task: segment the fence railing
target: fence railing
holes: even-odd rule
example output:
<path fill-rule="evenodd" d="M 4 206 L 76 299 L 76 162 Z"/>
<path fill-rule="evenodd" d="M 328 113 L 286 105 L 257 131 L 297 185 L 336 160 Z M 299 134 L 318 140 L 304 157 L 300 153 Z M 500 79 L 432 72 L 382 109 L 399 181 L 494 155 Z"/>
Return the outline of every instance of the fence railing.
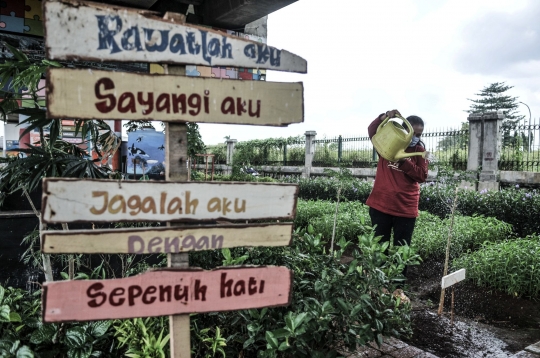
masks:
<path fill-rule="evenodd" d="M 315 153 L 313 163 L 313 167 L 322 167 L 342 165 L 353 168 L 365 168 L 374 167 L 378 159 L 376 152 L 373 147 L 369 137 L 352 137 L 348 138 L 339 136 L 334 138 L 314 140 L 315 146 Z M 469 130 L 465 129 L 450 129 L 436 130 L 423 133 L 421 139 L 425 145 L 427 150 L 433 154 L 438 164 L 447 165 L 457 170 L 465 170 L 467 166 Z"/>
<path fill-rule="evenodd" d="M 339 137 L 317 139 L 313 140 L 314 148 L 313 167 L 329 167 L 342 165 L 352 168 L 368 168 L 375 167 L 378 159 L 377 155 L 368 136 L 347 137 L 337 136 Z M 447 165 L 457 170 L 465 170 L 467 166 L 469 132 L 467 128 L 461 129 L 441 129 L 423 133 L 422 140 L 426 147 L 434 156 L 438 164 Z M 242 147 L 242 161 L 253 166 L 303 166 L 305 162 L 305 140 L 300 140 L 279 146 L 260 146 Z M 215 153 L 215 164 L 224 164 L 226 147 L 222 145 L 209 148 L 209 153 Z"/>
<path fill-rule="evenodd" d="M 532 123 L 514 126 L 506 125 L 501 126 L 499 133 L 501 136 L 501 152 L 499 160 L 499 170 L 506 171 L 517 171 L 540 172 L 540 123 L 538 123 L 538 119 L 534 119 Z"/>

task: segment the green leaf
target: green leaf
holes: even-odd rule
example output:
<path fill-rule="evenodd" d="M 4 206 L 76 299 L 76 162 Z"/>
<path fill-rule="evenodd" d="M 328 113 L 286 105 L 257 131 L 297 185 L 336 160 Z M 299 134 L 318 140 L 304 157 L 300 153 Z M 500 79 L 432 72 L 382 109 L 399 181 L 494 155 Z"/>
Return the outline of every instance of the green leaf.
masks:
<path fill-rule="evenodd" d="M 254 343 L 255 339 L 252 337 L 250 338 L 243 343 L 243 348 L 245 349 Z"/>
<path fill-rule="evenodd" d="M 87 339 L 84 329 L 81 327 L 75 327 L 68 329 L 65 336 L 68 347 L 73 348 L 80 348 L 84 346 L 86 342 L 86 337 Z"/>
<path fill-rule="evenodd" d="M 272 331 L 273 336 L 278 339 L 281 338 L 290 337 L 290 335 L 291 335 L 289 330 L 282 328 Z"/>
<path fill-rule="evenodd" d="M 271 347 L 273 349 L 278 349 L 278 341 L 273 335 L 270 331 L 267 331 L 265 335 L 267 342 Z"/>
<path fill-rule="evenodd" d="M 307 316 L 308 314 L 304 312 L 297 315 L 294 320 L 294 324 L 295 328 L 300 326 Z"/>
<path fill-rule="evenodd" d="M 91 355 L 93 350 L 91 346 L 85 346 L 87 347 L 77 348 L 70 348 L 67 353 L 68 358 L 89 358 Z"/>
<path fill-rule="evenodd" d="M 10 321 L 13 322 L 22 322 L 21 318 L 19 314 L 15 312 L 10 312 Z"/>
<path fill-rule="evenodd" d="M 364 307 L 362 304 L 359 304 L 355 306 L 351 312 L 350 315 L 352 317 L 358 314 Z"/>
<path fill-rule="evenodd" d="M 91 323 L 91 327 L 90 334 L 96 338 L 98 338 L 104 335 L 108 330 L 112 323 L 113 322 L 109 320 L 105 320 L 103 321 L 99 321 Z"/>
<path fill-rule="evenodd" d="M 33 352 L 28 346 L 24 345 L 18 349 L 16 354 L 16 358 L 34 358 L 34 354 Z"/>
<path fill-rule="evenodd" d="M 53 337 L 56 333 L 56 329 L 54 325 L 52 324 L 43 324 L 38 329 L 33 332 L 32 333 L 30 337 L 30 342 L 33 344 L 39 345 L 45 342 L 51 342 Z"/>
<path fill-rule="evenodd" d="M 1 307 L 0 305 L 0 322 L 10 322 L 10 307 L 6 305 L 2 305 Z"/>
<path fill-rule="evenodd" d="M 285 342 L 282 342 L 279 346 L 278 350 L 280 351 L 284 351 L 290 348 L 290 346 L 287 341 L 283 341 Z"/>
<path fill-rule="evenodd" d="M 5 290 L 0 284 L 0 305 L 3 301 L 3 299 L 5 294 Z"/>

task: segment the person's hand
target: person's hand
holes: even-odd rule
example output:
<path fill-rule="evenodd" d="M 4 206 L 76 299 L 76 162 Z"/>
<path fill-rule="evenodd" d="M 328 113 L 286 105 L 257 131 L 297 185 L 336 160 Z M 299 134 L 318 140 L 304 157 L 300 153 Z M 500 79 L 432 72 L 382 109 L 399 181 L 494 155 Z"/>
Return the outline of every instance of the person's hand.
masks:
<path fill-rule="evenodd" d="M 397 115 L 401 116 L 400 112 L 396 109 L 388 111 L 387 111 L 385 115 L 386 115 L 386 117 L 392 118 L 396 118 L 396 114 Z"/>

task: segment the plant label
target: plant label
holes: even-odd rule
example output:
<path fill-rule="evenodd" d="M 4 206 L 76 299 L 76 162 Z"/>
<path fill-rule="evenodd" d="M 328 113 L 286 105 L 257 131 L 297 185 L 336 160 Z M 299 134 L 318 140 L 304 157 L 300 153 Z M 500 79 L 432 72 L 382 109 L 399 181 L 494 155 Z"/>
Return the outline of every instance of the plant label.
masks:
<path fill-rule="evenodd" d="M 461 269 L 448 275 L 443 277 L 442 280 L 442 284 L 441 282 L 442 289 L 444 289 L 453 285 L 465 279 L 466 270 L 465 269 Z"/>

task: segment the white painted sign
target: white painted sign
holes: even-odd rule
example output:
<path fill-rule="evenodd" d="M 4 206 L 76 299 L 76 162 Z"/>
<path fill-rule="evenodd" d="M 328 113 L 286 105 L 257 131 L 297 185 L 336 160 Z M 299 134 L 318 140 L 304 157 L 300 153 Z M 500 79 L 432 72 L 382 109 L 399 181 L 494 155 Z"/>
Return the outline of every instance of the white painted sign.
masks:
<path fill-rule="evenodd" d="M 53 254 L 78 253 L 83 254 L 137 254 L 178 253 L 192 251 L 250 246 L 261 246 L 270 247 L 291 245 L 293 223 L 279 223 L 277 224 L 254 224 L 208 225 L 173 227 L 163 227 L 119 229 L 52 231 L 41 231 L 41 248 L 44 253 Z"/>
<path fill-rule="evenodd" d="M 465 269 L 461 269 L 448 275 L 443 277 L 442 280 L 442 284 L 441 282 L 442 289 L 444 289 L 453 285 L 465 279 L 466 270 Z"/>
<path fill-rule="evenodd" d="M 93 222 L 144 221 L 171 221 L 218 220 L 291 219 L 295 217 L 298 186 L 291 184 L 217 182 L 171 182 L 149 181 L 85 180 L 60 178 L 43 178 L 42 220 L 47 223 Z"/>
<path fill-rule="evenodd" d="M 303 83 L 280 83 L 260 81 L 243 81 L 167 75 L 153 75 L 91 70 L 61 69 L 50 69 L 47 78 L 47 118 L 113 119 L 124 120 L 151 120 L 211 123 L 245 124 L 282 126 L 303 121 Z"/>
<path fill-rule="evenodd" d="M 307 62 L 302 58 L 287 51 L 274 48 L 264 44 L 234 37 L 204 27 L 176 24 L 158 17 L 156 13 L 71 0 L 45 1 L 44 10 L 44 23 L 46 35 L 46 54 L 48 59 L 164 63 L 257 68 L 303 73 L 307 73 Z"/>

